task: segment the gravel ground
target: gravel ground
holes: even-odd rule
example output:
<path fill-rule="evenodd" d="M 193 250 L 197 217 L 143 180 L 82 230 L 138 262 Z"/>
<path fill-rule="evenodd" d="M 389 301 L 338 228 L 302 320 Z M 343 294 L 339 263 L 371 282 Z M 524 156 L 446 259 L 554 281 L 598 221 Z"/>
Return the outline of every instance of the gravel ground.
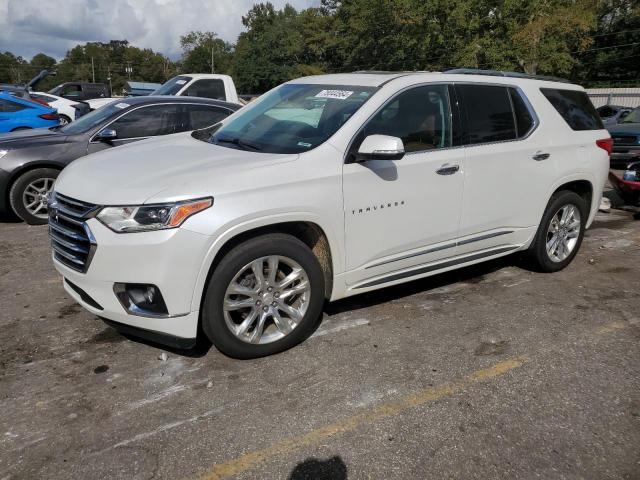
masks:
<path fill-rule="evenodd" d="M 640 479 L 640 273 L 640 223 L 624 211 L 599 215 L 572 266 L 554 275 L 532 274 L 511 257 L 327 305 L 320 329 L 304 344 L 283 354 L 252 361 L 235 361 L 206 346 L 190 352 L 172 351 L 121 336 L 74 303 L 65 293 L 50 260 L 46 228 L 13 223 L 0 224 L 0 479 L 204 478 L 275 479 L 488 479 Z"/>

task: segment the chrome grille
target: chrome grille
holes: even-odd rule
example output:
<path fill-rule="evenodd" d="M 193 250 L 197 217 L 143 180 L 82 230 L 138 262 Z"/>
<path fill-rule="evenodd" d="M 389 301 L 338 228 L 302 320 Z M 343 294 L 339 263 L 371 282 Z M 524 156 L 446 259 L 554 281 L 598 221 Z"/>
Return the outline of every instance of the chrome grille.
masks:
<path fill-rule="evenodd" d="M 96 248 L 96 243 L 89 228 L 85 223 L 86 219 L 91 218 L 99 208 L 99 206 L 67 197 L 58 193 L 54 193 L 48 204 L 49 220 L 49 232 L 55 260 L 79 272 L 86 272 Z"/>

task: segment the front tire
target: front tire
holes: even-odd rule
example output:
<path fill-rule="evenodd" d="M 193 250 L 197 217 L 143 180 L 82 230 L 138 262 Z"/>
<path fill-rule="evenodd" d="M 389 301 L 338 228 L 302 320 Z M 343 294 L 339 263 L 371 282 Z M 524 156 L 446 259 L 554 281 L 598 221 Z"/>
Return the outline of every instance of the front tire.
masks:
<path fill-rule="evenodd" d="M 47 195 L 51 192 L 55 180 L 61 171 L 50 168 L 38 168 L 23 173 L 13 184 L 9 193 L 9 199 L 11 207 L 16 215 L 30 225 L 37 225 L 46 224 L 48 220 L 46 203 L 47 199 Z"/>
<path fill-rule="evenodd" d="M 546 209 L 533 242 L 528 252 L 532 265 L 536 270 L 543 272 L 555 272 L 563 269 L 570 264 L 580 248 L 584 235 L 588 213 L 587 205 L 583 198 L 571 191 L 559 191 L 552 196 Z"/>
<path fill-rule="evenodd" d="M 256 358 L 284 351 L 300 343 L 313 332 L 319 321 L 324 301 L 324 275 L 317 258 L 305 244 L 296 238 L 285 234 L 269 234 L 243 242 L 227 252 L 215 269 L 207 288 L 202 308 L 202 326 L 206 335 L 220 351 L 231 357 L 242 359 Z"/>

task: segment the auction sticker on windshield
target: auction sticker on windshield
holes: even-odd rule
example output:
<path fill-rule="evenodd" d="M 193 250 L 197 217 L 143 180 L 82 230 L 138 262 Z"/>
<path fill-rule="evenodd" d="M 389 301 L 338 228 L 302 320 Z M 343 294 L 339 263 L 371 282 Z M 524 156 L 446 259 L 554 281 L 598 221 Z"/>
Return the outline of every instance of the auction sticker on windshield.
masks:
<path fill-rule="evenodd" d="M 346 99 L 354 93 L 353 91 L 335 90 L 322 90 L 314 97 L 319 98 L 325 98 L 338 99 L 342 100 Z"/>
<path fill-rule="evenodd" d="M 119 103 L 115 105 L 115 107 L 121 109 L 128 108 L 129 106 L 129 104 L 125 103 Z"/>

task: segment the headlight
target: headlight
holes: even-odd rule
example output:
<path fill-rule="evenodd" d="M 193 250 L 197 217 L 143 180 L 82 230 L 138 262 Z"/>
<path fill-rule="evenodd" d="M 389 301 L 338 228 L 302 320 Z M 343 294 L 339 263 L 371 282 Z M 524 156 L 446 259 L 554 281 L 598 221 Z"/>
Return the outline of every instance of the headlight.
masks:
<path fill-rule="evenodd" d="M 6 155 L 6 154 L 10 151 L 5 149 L 0 149 L 0 159 Z"/>
<path fill-rule="evenodd" d="M 101 209 L 96 218 L 114 232 L 121 233 L 149 231 L 174 228 L 178 227 L 189 217 L 210 207 L 213 203 L 213 198 L 204 198 L 195 200 L 166 204 L 130 206 L 105 207 Z"/>

